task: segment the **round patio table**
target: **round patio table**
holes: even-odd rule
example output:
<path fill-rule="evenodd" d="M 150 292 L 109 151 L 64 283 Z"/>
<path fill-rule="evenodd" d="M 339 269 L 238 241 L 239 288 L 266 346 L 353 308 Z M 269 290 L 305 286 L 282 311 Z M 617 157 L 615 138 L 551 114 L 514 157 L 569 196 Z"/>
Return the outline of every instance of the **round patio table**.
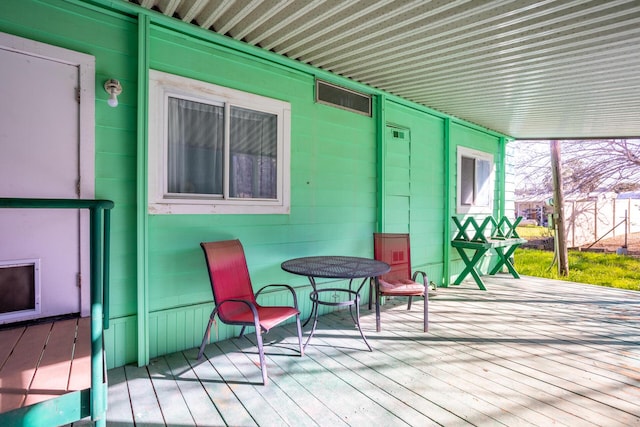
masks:
<path fill-rule="evenodd" d="M 317 326 L 319 305 L 336 306 L 348 306 L 353 320 L 368 349 L 372 350 L 361 328 L 359 319 L 360 291 L 368 279 L 372 278 L 377 281 L 379 276 L 389 271 L 391 266 L 383 262 L 368 258 L 345 256 L 313 256 L 292 259 L 282 263 L 281 268 L 287 272 L 308 277 L 313 290 L 310 295 L 312 303 L 312 311 L 304 326 L 313 318 L 313 325 L 309 336 L 304 345 L 305 349 L 314 334 Z M 339 288 L 324 288 L 318 289 L 316 278 L 326 278 L 349 279 L 349 289 Z M 332 301 L 320 299 L 320 295 L 330 292 L 346 294 L 348 299 L 343 301 Z M 358 287 L 353 290 L 352 283 L 354 279 L 363 279 Z M 354 306 L 356 311 L 355 318 L 352 310 Z"/>

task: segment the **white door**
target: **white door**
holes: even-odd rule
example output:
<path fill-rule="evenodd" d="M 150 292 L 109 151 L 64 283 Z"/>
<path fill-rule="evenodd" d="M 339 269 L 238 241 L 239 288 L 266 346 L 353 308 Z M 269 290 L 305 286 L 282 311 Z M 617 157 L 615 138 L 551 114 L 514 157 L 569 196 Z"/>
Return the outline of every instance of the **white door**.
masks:
<path fill-rule="evenodd" d="M 79 160 L 79 104 L 78 100 L 79 68 L 73 65 L 4 49 L 0 46 L 0 141 L 0 197 L 59 198 L 78 198 Z M 81 312 L 81 294 L 79 285 L 80 263 L 80 213 L 74 210 L 48 209 L 0 209 L 0 262 L 7 263 L 18 260 L 38 260 L 40 287 L 39 313 L 29 313 L 0 321 L 0 323 Z"/>

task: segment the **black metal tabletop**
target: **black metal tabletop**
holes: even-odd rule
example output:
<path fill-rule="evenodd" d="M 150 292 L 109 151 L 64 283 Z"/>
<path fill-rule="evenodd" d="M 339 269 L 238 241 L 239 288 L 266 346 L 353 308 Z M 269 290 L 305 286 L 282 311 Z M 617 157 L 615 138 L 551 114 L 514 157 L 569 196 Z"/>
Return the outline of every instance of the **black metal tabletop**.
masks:
<path fill-rule="evenodd" d="M 359 278 L 376 277 L 382 275 L 390 270 L 390 266 L 383 262 L 368 258 L 345 256 L 314 256 L 293 259 L 283 262 L 281 268 L 286 271 L 295 274 L 311 277 L 352 279 Z"/>

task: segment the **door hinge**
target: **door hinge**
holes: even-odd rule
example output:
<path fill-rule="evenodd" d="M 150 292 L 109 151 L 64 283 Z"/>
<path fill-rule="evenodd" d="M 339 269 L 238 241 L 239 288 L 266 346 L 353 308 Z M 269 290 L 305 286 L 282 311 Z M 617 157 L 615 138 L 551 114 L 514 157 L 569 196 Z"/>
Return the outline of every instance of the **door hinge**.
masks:
<path fill-rule="evenodd" d="M 77 276 L 77 287 L 80 288 L 82 287 L 82 278 L 81 273 L 78 273 Z"/>
<path fill-rule="evenodd" d="M 78 104 L 80 104 L 81 96 L 80 88 L 76 88 L 76 100 Z"/>
<path fill-rule="evenodd" d="M 76 194 L 79 198 L 81 194 L 81 181 L 79 177 L 76 183 Z"/>

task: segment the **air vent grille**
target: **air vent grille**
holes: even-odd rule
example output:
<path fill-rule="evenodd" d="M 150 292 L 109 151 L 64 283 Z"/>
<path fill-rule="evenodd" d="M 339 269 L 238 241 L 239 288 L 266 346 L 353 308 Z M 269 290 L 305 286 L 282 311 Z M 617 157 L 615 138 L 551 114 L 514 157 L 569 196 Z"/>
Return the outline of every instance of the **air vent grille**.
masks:
<path fill-rule="evenodd" d="M 332 106 L 365 115 L 371 116 L 371 96 L 354 91 L 320 80 L 316 80 L 316 102 Z"/>

